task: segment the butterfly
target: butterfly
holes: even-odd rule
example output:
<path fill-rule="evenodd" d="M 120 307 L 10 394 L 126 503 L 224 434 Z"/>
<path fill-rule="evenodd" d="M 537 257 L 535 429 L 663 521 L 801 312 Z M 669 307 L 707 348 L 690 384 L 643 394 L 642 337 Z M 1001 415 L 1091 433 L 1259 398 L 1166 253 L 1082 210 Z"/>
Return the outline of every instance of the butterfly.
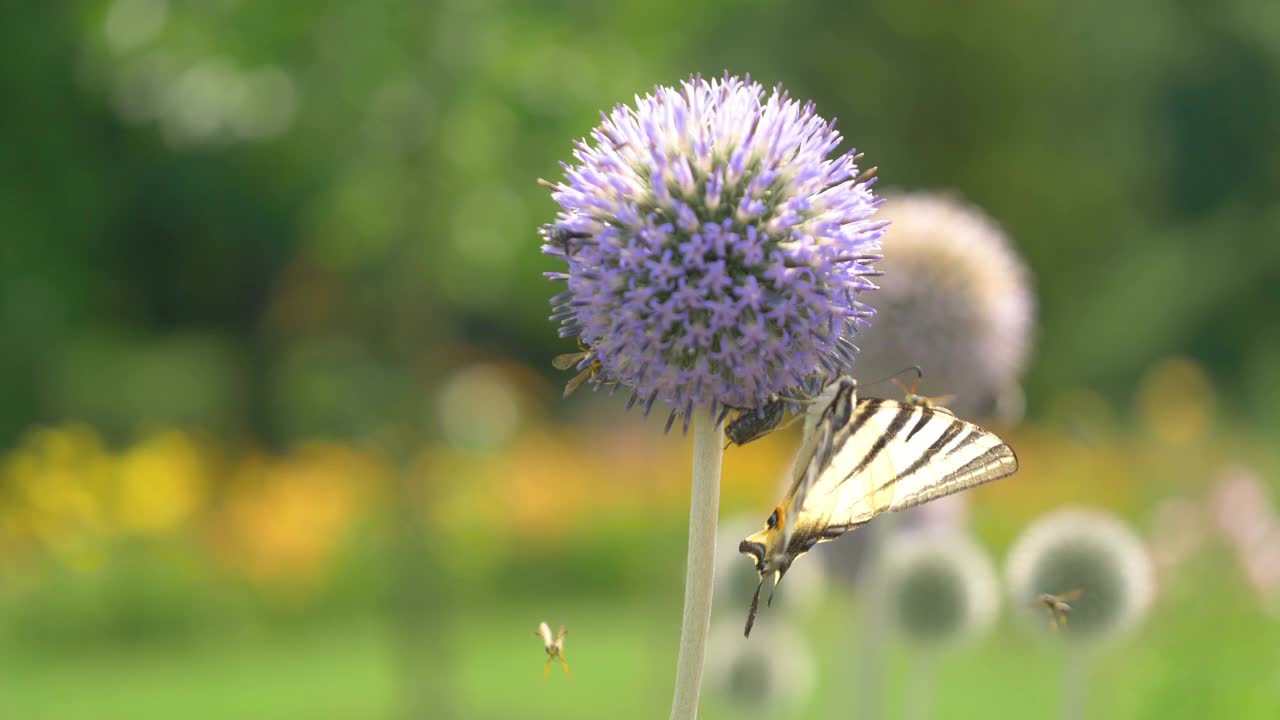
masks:
<path fill-rule="evenodd" d="M 1042 606 L 1048 611 L 1051 625 L 1056 628 L 1060 626 L 1066 627 L 1067 617 L 1072 608 L 1069 602 L 1075 602 L 1083 593 L 1083 589 L 1076 589 L 1059 595 L 1046 593 L 1042 594 L 1034 601 L 1033 606 Z"/>
<path fill-rule="evenodd" d="M 544 669 L 544 679 L 549 673 L 552 660 L 559 660 L 567 676 L 571 676 L 567 662 L 563 655 L 564 639 L 567 631 L 563 625 L 560 626 L 557 634 L 553 639 L 549 625 L 543 621 L 534 633 L 535 637 L 540 637 L 544 643 L 546 652 L 548 656 Z"/>
<path fill-rule="evenodd" d="M 757 613 L 760 591 L 766 579 L 772 578 L 774 590 L 794 561 L 818 543 L 835 539 L 884 512 L 904 510 L 962 490 L 1011 475 L 1019 468 L 1015 452 L 997 436 L 940 408 L 879 398 L 857 399 L 855 379 L 843 377 L 833 382 L 808 412 L 804 436 L 788 492 L 767 518 L 765 529 L 742 540 L 738 550 L 754 562 L 760 579 L 751 603 L 744 633 L 748 637 Z"/>

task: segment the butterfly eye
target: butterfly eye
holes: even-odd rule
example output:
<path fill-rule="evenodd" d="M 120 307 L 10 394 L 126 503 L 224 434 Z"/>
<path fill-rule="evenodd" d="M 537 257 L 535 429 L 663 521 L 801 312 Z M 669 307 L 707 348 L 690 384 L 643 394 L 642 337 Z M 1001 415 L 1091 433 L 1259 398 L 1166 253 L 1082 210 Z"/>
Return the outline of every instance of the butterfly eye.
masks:
<path fill-rule="evenodd" d="M 767 521 L 767 526 L 770 530 L 776 527 L 778 522 L 778 511 L 775 509 L 769 517 Z"/>

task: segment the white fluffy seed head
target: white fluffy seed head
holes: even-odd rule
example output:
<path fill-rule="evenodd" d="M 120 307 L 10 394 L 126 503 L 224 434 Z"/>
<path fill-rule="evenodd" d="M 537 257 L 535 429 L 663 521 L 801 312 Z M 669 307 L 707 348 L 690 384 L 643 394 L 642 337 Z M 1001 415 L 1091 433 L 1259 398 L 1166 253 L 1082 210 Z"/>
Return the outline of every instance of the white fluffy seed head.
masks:
<path fill-rule="evenodd" d="M 1051 629 L 1046 609 L 1036 604 L 1037 597 L 1046 593 L 1059 596 L 1079 589 L 1081 595 L 1071 602 L 1066 625 L 1054 632 L 1069 640 L 1083 642 L 1118 636 L 1138 623 L 1154 600 L 1155 574 L 1150 556 L 1140 537 L 1124 523 L 1110 514 L 1094 510 L 1064 509 L 1044 515 L 1024 531 L 1008 554 L 1007 571 L 1011 601 L 1025 616 L 1047 632 Z"/>
<path fill-rule="evenodd" d="M 880 213 L 892 221 L 882 242 L 884 258 L 876 266 L 884 275 L 879 280 L 875 321 L 858 341 L 861 350 L 856 370 L 860 382 L 868 383 L 915 365 L 924 369 L 924 381 L 919 390 L 923 395 L 955 395 L 949 406 L 964 414 L 991 413 L 999 397 L 1023 372 L 1031 349 L 1036 302 L 1028 269 L 1003 230 L 981 210 L 946 195 L 926 193 L 888 195 Z"/>
<path fill-rule="evenodd" d="M 895 627 L 905 638 L 921 648 L 942 648 L 976 638 L 990 628 L 1000 604 L 997 575 L 988 552 L 965 534 L 951 532 L 918 532 L 894 535 L 886 545 L 884 557 L 884 584 L 890 616 Z"/>
<path fill-rule="evenodd" d="M 710 635 L 707 662 L 707 682 L 712 694 L 735 709 L 735 716 L 775 717 L 780 710 L 794 707 L 810 696 L 814 688 L 815 664 L 810 651 L 795 628 L 776 622 L 757 626 L 749 639 L 743 637 L 741 618 L 726 618 L 713 624 Z"/>

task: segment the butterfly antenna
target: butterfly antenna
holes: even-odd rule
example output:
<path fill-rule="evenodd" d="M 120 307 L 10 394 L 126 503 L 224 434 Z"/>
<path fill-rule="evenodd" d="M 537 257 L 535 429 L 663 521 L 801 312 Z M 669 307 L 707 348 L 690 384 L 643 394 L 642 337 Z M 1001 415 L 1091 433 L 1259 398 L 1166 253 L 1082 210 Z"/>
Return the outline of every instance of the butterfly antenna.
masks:
<path fill-rule="evenodd" d="M 915 382 L 919 382 L 923 377 L 924 373 L 921 367 L 917 365 L 911 365 L 873 382 L 866 384 L 870 386 L 893 380 L 896 384 L 896 377 L 913 370 L 916 374 Z M 903 387 L 900 383 L 898 387 Z"/>
<path fill-rule="evenodd" d="M 754 624 L 758 609 L 758 604 L 760 593 L 763 583 L 763 577 L 758 584 L 753 596 L 745 626 L 744 633 L 744 637 L 749 637 Z"/>

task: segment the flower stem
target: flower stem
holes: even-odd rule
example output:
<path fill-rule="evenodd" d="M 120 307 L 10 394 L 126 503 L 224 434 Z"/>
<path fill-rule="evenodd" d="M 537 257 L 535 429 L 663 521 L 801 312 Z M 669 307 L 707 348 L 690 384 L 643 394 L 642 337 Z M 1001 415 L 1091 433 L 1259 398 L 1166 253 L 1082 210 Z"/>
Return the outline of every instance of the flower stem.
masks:
<path fill-rule="evenodd" d="M 855 692 L 854 706 L 858 708 L 858 717 L 873 720 L 884 716 L 883 697 L 883 671 L 889 609 L 883 586 L 883 550 L 894 531 L 895 517 L 890 513 L 883 513 L 861 530 L 864 553 L 863 565 L 856 578 L 860 604 L 855 652 L 858 671 L 852 684 Z"/>
<path fill-rule="evenodd" d="M 696 720 L 703 667 L 711 615 L 721 468 L 723 449 L 723 426 L 710 420 L 700 418 L 695 421 L 692 488 L 685 597 L 676 683 L 670 720 Z"/>
<path fill-rule="evenodd" d="M 904 716 L 908 720 L 927 720 L 931 714 L 931 703 L 936 683 L 937 652 L 929 650 L 922 650 L 915 653 L 913 665 L 912 680 L 906 700 L 906 708 Z"/>
<path fill-rule="evenodd" d="M 1062 720 L 1080 720 L 1085 717 L 1085 708 L 1087 701 L 1087 683 L 1088 661 L 1085 650 L 1077 647 L 1068 647 L 1063 668 Z"/>

